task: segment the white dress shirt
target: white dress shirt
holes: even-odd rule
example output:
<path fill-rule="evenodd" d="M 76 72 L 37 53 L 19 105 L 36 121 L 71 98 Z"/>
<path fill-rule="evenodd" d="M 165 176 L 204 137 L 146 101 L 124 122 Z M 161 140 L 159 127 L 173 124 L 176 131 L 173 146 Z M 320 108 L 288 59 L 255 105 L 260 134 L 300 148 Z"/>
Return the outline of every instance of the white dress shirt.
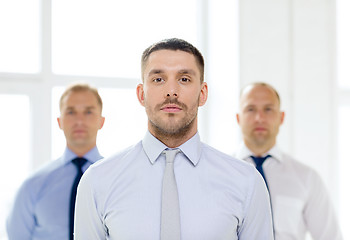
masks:
<path fill-rule="evenodd" d="M 280 149 L 276 146 L 262 156 L 269 155 L 273 156 L 266 159 L 263 165 L 263 169 L 268 186 L 271 198 L 275 236 L 275 240 L 304 240 L 306 236 L 306 232 L 309 231 L 314 240 L 341 240 L 342 238 L 335 212 L 325 186 L 320 177 L 314 170 L 280 151 Z M 250 156 L 254 155 L 243 143 L 235 156 L 254 164 Z"/>
<path fill-rule="evenodd" d="M 253 166 L 222 153 L 200 142 L 198 133 L 178 148 L 182 151 L 177 154 L 174 163 L 174 168 L 179 196 L 181 231 L 181 240 L 273 240 L 272 224 L 268 193 L 263 180 Z M 122 240 L 155 240 L 160 239 L 161 199 L 162 179 L 165 165 L 165 157 L 162 151 L 167 147 L 148 132 L 145 138 L 136 145 L 89 168 L 82 178 L 78 190 L 75 217 L 75 239 L 82 240 L 115 239 Z"/>

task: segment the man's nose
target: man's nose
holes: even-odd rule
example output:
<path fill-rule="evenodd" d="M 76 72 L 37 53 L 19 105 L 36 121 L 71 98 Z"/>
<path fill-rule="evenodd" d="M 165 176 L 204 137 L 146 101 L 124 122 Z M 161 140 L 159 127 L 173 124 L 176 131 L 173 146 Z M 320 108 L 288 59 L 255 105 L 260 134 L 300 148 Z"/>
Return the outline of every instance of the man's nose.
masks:
<path fill-rule="evenodd" d="M 80 113 L 76 114 L 76 122 L 78 123 L 82 123 L 83 122 L 85 117 L 83 113 Z"/>
<path fill-rule="evenodd" d="M 167 82 L 166 91 L 166 97 L 178 97 L 179 87 L 179 86 L 176 80 L 171 80 Z"/>
<path fill-rule="evenodd" d="M 261 111 L 257 111 L 255 118 L 256 121 L 262 121 L 264 118 L 264 113 Z"/>

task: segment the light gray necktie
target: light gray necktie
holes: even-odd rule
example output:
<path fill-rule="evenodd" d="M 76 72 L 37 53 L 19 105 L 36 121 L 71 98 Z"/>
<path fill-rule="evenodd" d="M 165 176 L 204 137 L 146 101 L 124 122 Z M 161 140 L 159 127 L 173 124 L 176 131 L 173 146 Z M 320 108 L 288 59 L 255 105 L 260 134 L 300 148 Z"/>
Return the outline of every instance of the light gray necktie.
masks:
<path fill-rule="evenodd" d="M 166 154 L 166 164 L 164 172 L 163 180 L 162 193 L 162 200 L 161 223 L 161 240 L 180 240 L 180 218 L 179 201 L 177 188 L 175 176 L 174 171 L 174 161 L 176 154 L 181 151 L 178 149 L 169 149 L 162 152 Z"/>

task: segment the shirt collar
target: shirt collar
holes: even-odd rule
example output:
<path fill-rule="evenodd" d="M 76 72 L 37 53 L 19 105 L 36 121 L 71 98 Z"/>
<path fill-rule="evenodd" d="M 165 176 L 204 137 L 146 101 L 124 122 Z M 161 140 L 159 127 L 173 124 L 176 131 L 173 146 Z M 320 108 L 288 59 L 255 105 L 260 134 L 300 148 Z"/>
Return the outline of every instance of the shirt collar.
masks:
<path fill-rule="evenodd" d="M 143 148 L 149 160 L 153 165 L 163 151 L 164 150 L 168 148 L 166 145 L 161 142 L 148 131 L 147 131 L 145 136 L 142 141 Z M 181 150 L 184 155 L 192 162 L 192 164 L 196 166 L 198 164 L 201 152 L 201 145 L 200 138 L 198 132 L 195 135 L 183 144 L 177 148 Z"/>
<path fill-rule="evenodd" d="M 242 142 L 236 154 L 236 157 L 241 159 L 246 160 L 250 158 L 250 156 L 254 155 L 252 151 Z M 263 157 L 269 154 L 270 155 L 275 159 L 281 162 L 283 160 L 281 151 L 277 145 L 275 145 L 268 151 L 261 156 Z"/>
<path fill-rule="evenodd" d="M 86 153 L 83 157 L 89 161 L 92 164 L 103 158 L 100 154 L 96 146 L 95 147 Z M 74 152 L 67 147 L 66 147 L 65 151 L 62 157 L 63 161 L 65 162 L 69 162 L 75 158 L 78 157 Z"/>

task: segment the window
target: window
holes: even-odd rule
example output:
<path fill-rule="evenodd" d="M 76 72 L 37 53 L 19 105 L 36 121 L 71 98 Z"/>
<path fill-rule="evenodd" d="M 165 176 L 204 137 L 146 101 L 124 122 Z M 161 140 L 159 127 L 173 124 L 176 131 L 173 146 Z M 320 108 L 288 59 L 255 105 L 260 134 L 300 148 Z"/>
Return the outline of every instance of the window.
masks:
<path fill-rule="evenodd" d="M 0 104 L 2 113 L 4 113 L 0 119 L 0 146 L 7 146 L 1 148 L 2 166 L 0 169 L 0 188 L 2 192 L 0 200 L 0 239 L 4 239 L 5 235 L 5 229 L 4 229 L 6 217 L 8 214 L 16 190 L 28 175 L 30 170 L 30 108 L 28 96 L 22 95 L 16 95 L 0 94 Z"/>
<path fill-rule="evenodd" d="M 0 48 L 0 72 L 38 73 L 40 68 L 39 63 L 39 58 L 40 50 L 39 52 L 40 43 L 39 39 L 40 35 L 39 30 L 39 0 L 9 0 L 7 1 L 0 1 L 0 29 L 1 33 Z"/>
<path fill-rule="evenodd" d="M 58 74 L 100 76 L 116 77 L 139 78 L 139 66 L 141 53 L 148 45 L 165 38 L 176 37 L 186 39 L 191 42 L 197 43 L 198 29 L 197 20 L 198 16 L 196 7 L 197 1 L 193 0 L 163 1 L 165 0 L 137 1 L 133 0 L 121 2 L 110 0 L 93 0 L 89 1 L 79 0 L 72 1 L 66 0 L 53 0 L 52 36 L 53 64 L 53 71 Z"/>

